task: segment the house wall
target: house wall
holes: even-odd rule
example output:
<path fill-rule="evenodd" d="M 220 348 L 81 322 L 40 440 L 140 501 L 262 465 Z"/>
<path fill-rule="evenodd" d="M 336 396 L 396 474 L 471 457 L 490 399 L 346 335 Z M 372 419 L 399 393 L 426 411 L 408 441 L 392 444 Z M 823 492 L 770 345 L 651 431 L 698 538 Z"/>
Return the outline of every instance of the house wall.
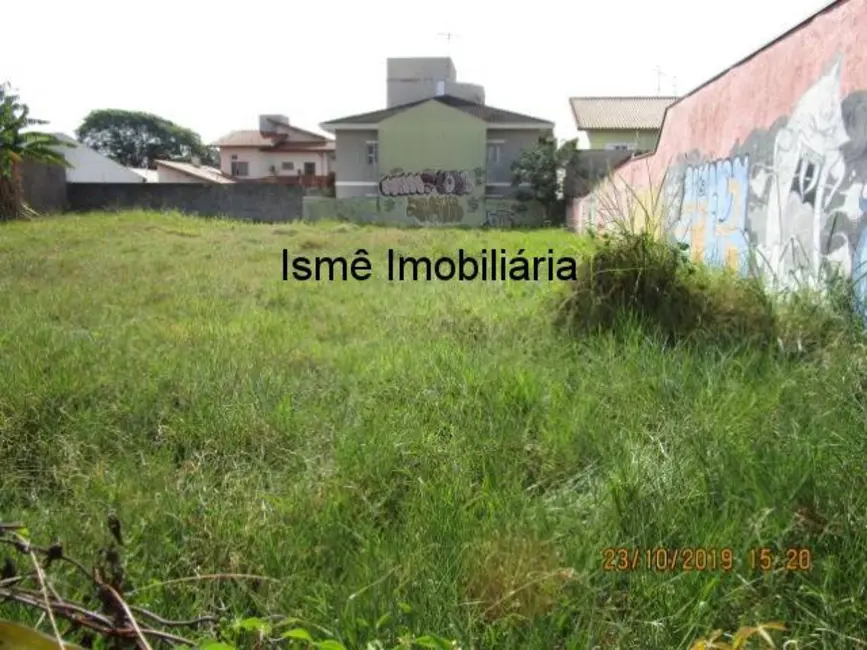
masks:
<path fill-rule="evenodd" d="M 237 183 L 229 184 L 149 183 L 70 183 L 67 188 L 70 206 L 74 211 L 113 211 L 128 209 L 172 210 L 209 217 L 225 217 L 249 221 L 268 222 L 292 221 L 301 218 L 303 188 L 280 184 Z"/>
<path fill-rule="evenodd" d="M 232 147 L 220 149 L 220 169 L 227 175 L 231 173 L 232 155 L 238 155 L 238 161 L 247 161 L 249 165 L 249 175 L 245 178 L 260 178 L 272 175 L 271 166 L 275 166 L 278 176 L 296 176 L 299 170 L 303 170 L 304 162 L 314 162 L 316 166 L 316 175 L 326 175 L 333 170 L 333 154 L 326 152 L 306 152 L 302 153 L 290 152 L 274 152 L 262 151 L 254 147 Z M 294 162 L 295 169 L 291 171 L 282 170 L 282 164 L 284 162 Z"/>
<path fill-rule="evenodd" d="M 361 196 L 378 193 L 379 169 L 379 164 L 367 164 L 367 142 L 378 142 L 378 132 L 375 128 L 367 130 L 338 130 L 335 137 L 336 149 L 335 169 L 336 173 L 336 198 L 343 198 Z"/>
<path fill-rule="evenodd" d="M 656 145 L 659 130 L 654 129 L 650 130 L 597 130 L 585 131 L 589 146 L 586 148 L 593 149 L 605 149 L 608 144 L 631 144 L 635 146 L 635 149 L 645 151 L 652 151 Z"/>
<path fill-rule="evenodd" d="M 428 221 L 482 225 L 486 216 L 482 202 L 485 196 L 485 166 L 487 126 L 484 121 L 436 101 L 431 101 L 403 111 L 381 122 L 379 126 L 379 146 L 380 194 L 386 197 L 380 209 L 410 223 L 422 223 Z"/>
<path fill-rule="evenodd" d="M 58 147 L 56 150 L 63 155 L 73 167 L 66 170 L 66 177 L 68 182 L 85 183 L 98 183 L 109 182 L 120 183 L 143 182 L 143 178 L 130 169 L 110 159 L 87 147 L 76 143 L 70 138 L 63 138 L 68 142 L 75 145 L 71 147 Z"/>
<path fill-rule="evenodd" d="M 512 177 L 511 164 L 519 159 L 523 150 L 534 148 L 545 131 L 529 129 L 525 130 L 510 130 L 491 128 L 487 130 L 487 142 L 500 142 L 502 147 L 502 154 L 499 165 L 494 165 L 487 162 L 487 146 L 485 164 L 486 170 L 487 184 L 495 187 L 500 191 L 511 186 Z"/>
<path fill-rule="evenodd" d="M 823 269 L 831 265 L 862 277 L 867 253 L 867 47 L 862 35 L 867 32 L 867 0 L 847 0 L 831 6 L 804 25 L 669 108 L 656 154 L 631 160 L 591 195 L 576 201 L 573 207 L 576 228 L 604 227 L 622 215 L 636 212 L 635 205 L 623 200 L 626 183 L 641 197 L 660 196 L 660 223 L 678 239 L 689 244 L 695 258 L 747 270 L 750 259 L 760 273 L 786 287 L 819 283 Z M 867 298 L 867 280 L 858 281 L 858 296 Z"/>

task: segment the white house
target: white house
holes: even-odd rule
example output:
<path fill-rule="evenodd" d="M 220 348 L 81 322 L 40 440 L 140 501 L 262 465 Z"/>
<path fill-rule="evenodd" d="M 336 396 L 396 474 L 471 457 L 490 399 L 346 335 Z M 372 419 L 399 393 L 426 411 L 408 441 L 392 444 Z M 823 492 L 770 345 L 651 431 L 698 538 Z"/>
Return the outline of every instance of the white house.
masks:
<path fill-rule="evenodd" d="M 234 131 L 218 139 L 213 145 L 219 149 L 221 173 L 241 181 L 273 182 L 302 185 L 306 187 L 323 186 L 328 182 L 329 175 L 334 171 L 335 147 L 333 139 L 291 125 L 288 118 L 282 115 L 259 115 L 259 129 Z"/>
<path fill-rule="evenodd" d="M 70 143 L 73 147 L 58 147 L 57 151 L 63 155 L 72 167 L 66 170 L 67 182 L 74 183 L 138 183 L 145 182 L 144 178 L 131 169 L 122 165 L 78 142 L 73 138 L 61 133 L 56 133 L 53 135 L 60 140 Z"/>

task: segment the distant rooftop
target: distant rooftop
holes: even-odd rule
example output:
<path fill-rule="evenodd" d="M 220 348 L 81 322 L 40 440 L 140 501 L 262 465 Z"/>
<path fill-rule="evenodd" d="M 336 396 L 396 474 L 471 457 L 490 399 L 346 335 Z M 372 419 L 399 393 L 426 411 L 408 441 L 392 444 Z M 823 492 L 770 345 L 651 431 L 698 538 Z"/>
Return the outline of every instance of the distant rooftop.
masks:
<path fill-rule="evenodd" d="M 578 130 L 612 129 L 610 130 L 657 129 L 661 127 L 666 109 L 679 98 L 667 96 L 648 96 L 644 97 L 574 97 L 569 100 Z"/>

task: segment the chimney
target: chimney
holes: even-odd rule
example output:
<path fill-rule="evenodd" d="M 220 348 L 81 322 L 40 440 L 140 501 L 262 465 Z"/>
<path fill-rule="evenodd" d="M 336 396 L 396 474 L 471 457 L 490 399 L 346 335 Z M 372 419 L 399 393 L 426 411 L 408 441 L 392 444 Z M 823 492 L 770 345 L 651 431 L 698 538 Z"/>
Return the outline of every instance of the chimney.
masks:
<path fill-rule="evenodd" d="M 191 157 L 191 161 L 192 165 L 196 167 L 200 167 L 201 165 L 201 159 L 198 155 L 194 155 L 192 156 Z"/>
<path fill-rule="evenodd" d="M 443 96 L 445 93 L 445 81 L 437 81 L 436 84 L 436 96 Z"/>

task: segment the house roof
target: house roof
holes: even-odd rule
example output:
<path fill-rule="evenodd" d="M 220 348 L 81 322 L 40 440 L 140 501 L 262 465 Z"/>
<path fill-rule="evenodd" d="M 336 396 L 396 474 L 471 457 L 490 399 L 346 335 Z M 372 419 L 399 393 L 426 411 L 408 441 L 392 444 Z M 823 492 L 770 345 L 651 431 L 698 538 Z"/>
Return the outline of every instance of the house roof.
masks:
<path fill-rule="evenodd" d="M 644 97 L 570 97 L 570 104 L 578 130 L 609 129 L 615 130 L 622 129 L 659 129 L 662 124 L 666 109 L 679 98 L 675 97 L 648 96 Z"/>
<path fill-rule="evenodd" d="M 155 160 L 157 166 L 163 166 L 176 171 L 207 182 L 222 184 L 231 184 L 236 182 L 234 179 L 225 175 L 218 169 L 207 166 L 197 166 L 190 163 L 162 160 Z"/>
<path fill-rule="evenodd" d="M 553 128 L 552 122 L 538 118 L 474 102 L 449 95 L 441 95 L 385 109 L 343 117 L 326 122 L 321 125 L 326 131 L 341 125 L 353 125 L 376 124 L 401 112 L 429 101 L 434 100 L 451 107 L 493 124 L 525 124 Z"/>

